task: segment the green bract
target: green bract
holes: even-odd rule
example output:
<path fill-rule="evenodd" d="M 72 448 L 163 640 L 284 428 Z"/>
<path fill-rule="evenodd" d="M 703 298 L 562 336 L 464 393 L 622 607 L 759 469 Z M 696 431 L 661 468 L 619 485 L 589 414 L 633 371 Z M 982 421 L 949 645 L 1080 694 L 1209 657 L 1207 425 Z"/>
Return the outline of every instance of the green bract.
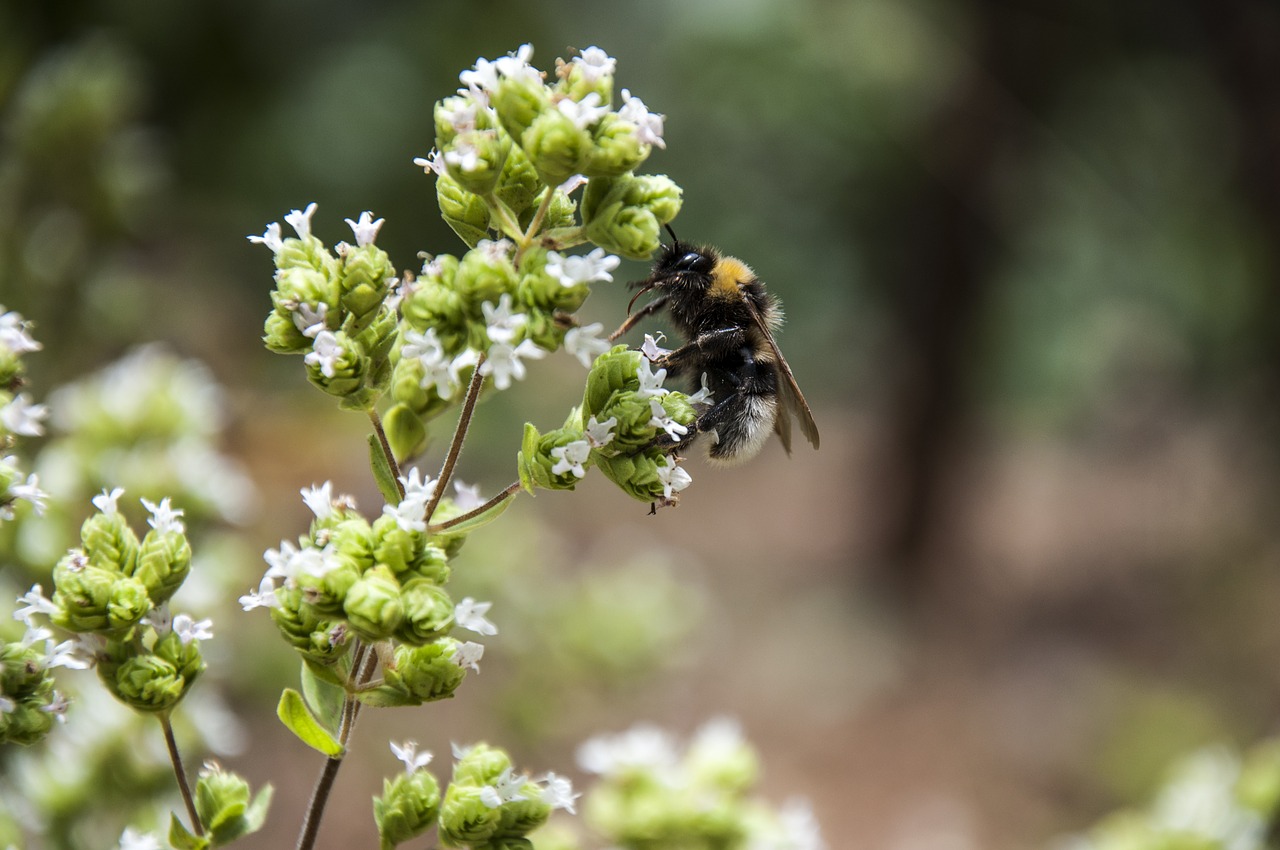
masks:
<path fill-rule="evenodd" d="M 441 801 L 438 783 L 432 774 L 424 770 L 419 770 L 409 774 L 401 774 L 390 780 L 384 780 L 383 794 L 373 800 L 374 815 L 383 850 L 389 850 L 418 836 L 435 824 L 440 808 Z"/>

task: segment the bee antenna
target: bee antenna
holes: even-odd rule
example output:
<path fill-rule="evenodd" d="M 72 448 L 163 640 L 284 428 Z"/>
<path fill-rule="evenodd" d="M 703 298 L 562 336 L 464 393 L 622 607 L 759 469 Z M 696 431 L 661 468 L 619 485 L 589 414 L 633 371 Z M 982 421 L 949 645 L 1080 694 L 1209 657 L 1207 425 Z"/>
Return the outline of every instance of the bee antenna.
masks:
<path fill-rule="evenodd" d="M 667 231 L 670 235 L 674 243 L 678 243 L 679 240 L 669 222 L 664 225 L 664 226 Z"/>

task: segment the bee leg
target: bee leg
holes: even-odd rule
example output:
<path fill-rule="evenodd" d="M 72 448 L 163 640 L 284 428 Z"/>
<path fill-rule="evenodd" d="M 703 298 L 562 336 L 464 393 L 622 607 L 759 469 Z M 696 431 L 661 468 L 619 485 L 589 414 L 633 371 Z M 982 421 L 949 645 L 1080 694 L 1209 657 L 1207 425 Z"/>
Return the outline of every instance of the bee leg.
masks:
<path fill-rule="evenodd" d="M 619 328 L 609 335 L 608 341 L 612 342 L 627 332 L 640 321 L 663 308 L 667 303 L 669 296 L 662 295 L 647 304 L 637 312 L 629 315 Z"/>
<path fill-rule="evenodd" d="M 652 361 L 654 367 L 667 369 L 670 376 L 675 377 L 685 370 L 691 360 L 696 361 L 704 359 L 709 355 L 717 355 L 730 352 L 742 347 L 745 334 L 741 327 L 728 327 L 706 332 L 687 344 Z"/>

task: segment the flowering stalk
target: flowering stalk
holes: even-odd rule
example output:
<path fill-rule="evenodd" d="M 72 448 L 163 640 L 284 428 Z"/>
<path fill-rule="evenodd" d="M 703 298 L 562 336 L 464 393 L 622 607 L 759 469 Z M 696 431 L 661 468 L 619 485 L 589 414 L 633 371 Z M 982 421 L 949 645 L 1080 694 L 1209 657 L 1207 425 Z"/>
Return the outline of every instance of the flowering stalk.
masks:
<path fill-rule="evenodd" d="M 176 739 L 174 735 L 168 712 L 162 712 L 156 716 L 163 730 L 167 749 L 174 772 L 192 827 L 193 833 L 197 836 L 202 836 L 204 831 L 187 778 Z"/>

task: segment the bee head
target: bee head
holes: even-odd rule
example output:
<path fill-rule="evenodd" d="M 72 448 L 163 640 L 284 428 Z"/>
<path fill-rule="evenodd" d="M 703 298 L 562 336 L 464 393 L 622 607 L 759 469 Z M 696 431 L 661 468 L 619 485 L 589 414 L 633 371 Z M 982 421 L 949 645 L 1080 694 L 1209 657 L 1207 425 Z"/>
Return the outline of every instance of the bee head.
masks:
<path fill-rule="evenodd" d="M 640 296 L 654 289 L 684 291 L 707 289 L 711 281 L 710 276 L 719 258 L 713 248 L 699 247 L 679 240 L 668 224 L 667 229 L 672 238 L 672 243 L 664 245 L 650 278 L 632 283 L 632 287 L 639 287 L 628 308 L 628 312 Z"/>

